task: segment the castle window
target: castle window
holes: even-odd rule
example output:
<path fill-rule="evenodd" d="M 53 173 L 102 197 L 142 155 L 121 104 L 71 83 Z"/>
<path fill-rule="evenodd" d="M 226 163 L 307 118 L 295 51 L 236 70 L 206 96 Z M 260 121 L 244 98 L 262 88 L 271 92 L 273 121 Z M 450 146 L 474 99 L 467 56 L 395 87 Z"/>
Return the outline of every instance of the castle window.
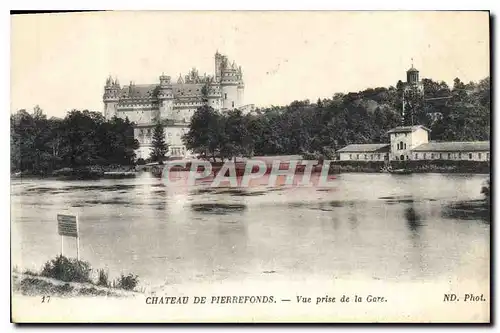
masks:
<path fill-rule="evenodd" d="M 469 153 L 469 159 L 472 159 L 473 158 L 473 154 L 471 153 Z"/>
<path fill-rule="evenodd" d="M 349 154 L 349 159 L 352 159 L 352 154 Z"/>
<path fill-rule="evenodd" d="M 234 109 L 234 101 L 232 101 L 232 106 Z"/>
<path fill-rule="evenodd" d="M 404 149 L 406 149 L 406 143 L 404 143 Z"/>
<path fill-rule="evenodd" d="M 227 93 L 224 94 L 224 99 L 227 100 Z"/>
<path fill-rule="evenodd" d="M 478 153 L 478 159 L 481 159 L 482 155 L 481 153 Z"/>
<path fill-rule="evenodd" d="M 374 159 L 374 155 L 372 154 L 370 156 L 372 161 Z"/>
<path fill-rule="evenodd" d="M 439 153 L 439 159 L 442 159 L 442 155 L 443 154 Z"/>
<path fill-rule="evenodd" d="M 448 153 L 448 159 L 451 159 L 451 153 Z"/>
<path fill-rule="evenodd" d="M 399 147 L 400 150 L 403 149 L 403 143 L 404 142 L 400 141 L 400 149 Z"/>
<path fill-rule="evenodd" d="M 426 153 L 424 153 L 423 158 L 425 161 L 426 157 Z"/>
<path fill-rule="evenodd" d="M 459 153 L 458 156 L 459 159 L 463 158 L 462 157 L 462 153 Z"/>
<path fill-rule="evenodd" d="M 367 160 L 368 159 L 368 155 L 366 154 L 364 154 L 364 159 Z"/>
<path fill-rule="evenodd" d="M 358 161 L 359 158 L 359 154 L 356 154 L 356 158 Z"/>
<path fill-rule="evenodd" d="M 418 159 L 418 153 L 415 154 L 415 159 Z"/>

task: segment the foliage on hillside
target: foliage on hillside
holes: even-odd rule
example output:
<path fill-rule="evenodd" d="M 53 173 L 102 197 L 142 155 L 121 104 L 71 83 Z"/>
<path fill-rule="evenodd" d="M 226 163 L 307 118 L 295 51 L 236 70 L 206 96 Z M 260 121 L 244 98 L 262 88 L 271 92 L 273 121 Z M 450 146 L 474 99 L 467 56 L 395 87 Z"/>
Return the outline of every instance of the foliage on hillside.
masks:
<path fill-rule="evenodd" d="M 190 130 L 184 137 L 184 141 L 188 148 L 207 158 L 265 155 L 285 155 L 296 154 L 331 157 L 333 152 L 340 148 L 353 143 L 377 143 L 388 142 L 387 131 L 395 126 L 417 124 L 423 125 L 431 129 L 431 140 L 457 141 L 490 140 L 490 81 L 489 77 L 477 83 L 464 84 L 459 79 L 455 79 L 453 87 L 449 88 L 445 82 L 436 82 L 429 79 L 423 79 L 424 95 L 405 90 L 405 86 L 401 81 L 394 87 L 368 89 L 357 93 L 335 94 L 331 99 L 319 99 L 315 104 L 308 101 L 294 101 L 289 106 L 258 109 L 250 114 L 244 115 L 237 110 L 225 112 L 219 112 L 207 106 L 198 109 L 191 121 Z M 405 116 L 401 114 L 405 100 Z"/>

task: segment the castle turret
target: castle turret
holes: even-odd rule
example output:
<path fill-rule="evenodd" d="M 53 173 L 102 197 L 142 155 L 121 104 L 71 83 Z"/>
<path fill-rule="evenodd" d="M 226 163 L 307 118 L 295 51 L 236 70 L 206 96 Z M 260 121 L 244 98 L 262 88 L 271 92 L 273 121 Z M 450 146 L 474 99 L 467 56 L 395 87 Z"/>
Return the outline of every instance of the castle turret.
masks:
<path fill-rule="evenodd" d="M 241 66 L 238 69 L 238 79 L 239 79 L 237 91 L 237 105 L 238 107 L 244 105 L 244 90 L 245 86 L 244 84 L 242 71 Z"/>
<path fill-rule="evenodd" d="M 117 79 L 114 82 L 110 75 L 106 81 L 106 84 L 104 90 L 103 100 L 104 106 L 104 115 L 106 119 L 110 119 L 115 116 L 116 116 L 117 112 L 117 108 L 119 99 L 120 86 Z"/>
<path fill-rule="evenodd" d="M 215 62 L 215 80 L 216 82 L 220 82 L 221 76 L 221 70 L 222 64 L 224 60 L 224 56 L 222 55 L 217 51 L 214 58 Z"/>
<path fill-rule="evenodd" d="M 222 108 L 227 109 L 233 109 L 240 106 L 240 101 L 238 97 L 242 95 L 242 89 L 245 87 L 241 85 L 240 92 L 238 92 L 238 88 L 241 82 L 239 70 L 235 63 L 229 64 L 227 57 L 216 53 L 216 57 L 215 61 L 216 65 L 216 76 L 219 70 L 220 72 L 220 78 L 219 80 L 221 89 L 222 99 Z"/>
<path fill-rule="evenodd" d="M 173 103 L 174 99 L 172 86 L 171 81 L 171 77 L 163 74 L 159 77 L 160 81 L 160 84 L 157 96 L 159 104 L 159 112 L 158 116 L 163 120 L 171 117 L 173 108 Z"/>
<path fill-rule="evenodd" d="M 212 108 L 216 110 L 220 110 L 222 107 L 222 93 L 220 85 L 216 82 L 216 81 L 212 80 L 207 84 L 207 95 L 208 105 L 212 107 Z"/>

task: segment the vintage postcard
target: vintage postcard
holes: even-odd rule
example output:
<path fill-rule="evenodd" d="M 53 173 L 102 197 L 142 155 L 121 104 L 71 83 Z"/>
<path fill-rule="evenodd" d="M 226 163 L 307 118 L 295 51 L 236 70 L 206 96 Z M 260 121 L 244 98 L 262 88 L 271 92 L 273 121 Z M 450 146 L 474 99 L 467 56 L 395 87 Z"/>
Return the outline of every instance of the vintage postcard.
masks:
<path fill-rule="evenodd" d="M 11 15 L 11 108 L 10 119 L 11 211 L 11 321 L 18 323 L 396 323 L 490 323 L 491 172 L 490 19 L 489 11 L 282 11 L 121 11 Z"/>

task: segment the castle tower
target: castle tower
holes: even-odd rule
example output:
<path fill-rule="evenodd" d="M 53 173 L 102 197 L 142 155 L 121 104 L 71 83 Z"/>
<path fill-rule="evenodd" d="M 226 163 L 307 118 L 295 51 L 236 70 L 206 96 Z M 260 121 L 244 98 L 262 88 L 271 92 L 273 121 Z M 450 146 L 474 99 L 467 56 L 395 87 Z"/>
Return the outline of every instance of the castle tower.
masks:
<path fill-rule="evenodd" d="M 120 86 L 117 78 L 114 82 L 110 75 L 106 81 L 104 89 L 103 101 L 104 105 L 104 115 L 106 119 L 110 119 L 117 115 L 117 110 L 119 98 Z"/>
<path fill-rule="evenodd" d="M 222 68 L 225 57 L 222 55 L 217 51 L 214 58 L 215 62 L 215 80 L 216 82 L 220 82 L 221 78 L 221 68 Z"/>
<path fill-rule="evenodd" d="M 162 120 L 171 117 L 172 114 L 174 98 L 173 93 L 171 81 L 171 77 L 163 74 L 159 77 L 160 81 L 160 84 L 157 97 L 159 102 L 159 109 L 158 113 L 155 118 L 158 120 Z"/>
<path fill-rule="evenodd" d="M 221 75 L 220 80 L 222 103 L 222 109 L 233 109 L 239 107 L 238 94 L 238 87 L 240 84 L 240 80 L 238 70 L 235 63 L 229 64 L 226 56 L 222 56 L 222 60 L 220 64 L 220 71 Z"/>
<path fill-rule="evenodd" d="M 238 81 L 237 96 L 237 107 L 244 105 L 244 90 L 245 86 L 244 84 L 242 71 L 241 66 L 238 69 L 238 77 L 239 83 Z"/>
<path fill-rule="evenodd" d="M 222 94 L 220 85 L 216 82 L 214 81 L 210 81 L 207 86 L 208 90 L 207 94 L 208 106 L 209 106 L 216 110 L 220 110 L 222 107 Z"/>

